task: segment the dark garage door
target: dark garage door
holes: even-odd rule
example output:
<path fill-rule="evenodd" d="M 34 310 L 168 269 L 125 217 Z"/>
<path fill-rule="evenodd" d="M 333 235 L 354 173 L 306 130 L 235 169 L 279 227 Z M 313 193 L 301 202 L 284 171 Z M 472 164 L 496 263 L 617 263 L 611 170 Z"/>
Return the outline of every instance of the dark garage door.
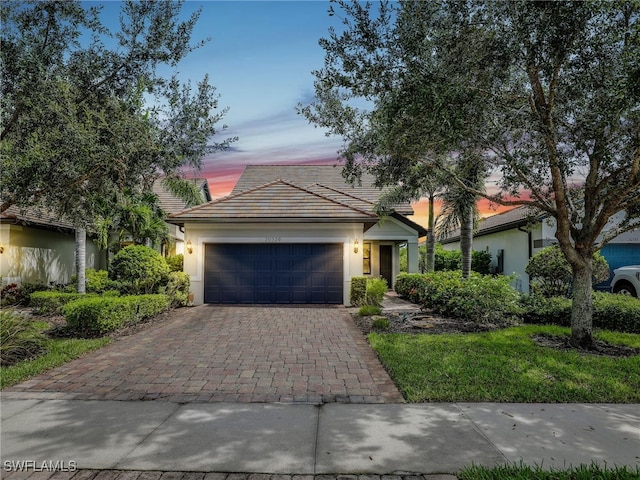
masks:
<path fill-rule="evenodd" d="M 204 303 L 256 304 L 343 304 L 343 244 L 293 244 L 271 243 L 269 244 L 206 244 L 205 256 Z"/>

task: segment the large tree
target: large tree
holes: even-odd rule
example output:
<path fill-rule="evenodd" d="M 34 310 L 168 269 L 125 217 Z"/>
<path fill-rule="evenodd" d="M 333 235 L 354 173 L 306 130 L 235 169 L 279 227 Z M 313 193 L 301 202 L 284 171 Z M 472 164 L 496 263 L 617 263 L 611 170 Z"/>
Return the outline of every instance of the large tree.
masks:
<path fill-rule="evenodd" d="M 527 205 L 555 219 L 557 240 L 573 271 L 572 345 L 583 347 L 592 345 L 592 254 L 617 235 L 640 226 L 640 5 L 637 1 L 527 2 L 465 0 L 432 2 L 408 0 L 397 3 L 364 4 L 339 1 L 329 12 L 343 19 L 338 31 L 333 29 L 321 43 L 326 52 L 324 67 L 315 72 L 316 101 L 300 109 L 310 121 L 345 139 L 343 155 L 348 176 L 370 166 L 385 165 L 390 154 L 396 161 L 392 171 L 408 171 L 429 152 L 447 153 L 455 160 L 464 151 L 479 152 L 487 168 L 500 175 L 497 192 L 477 190 L 443 162 L 442 166 L 460 187 L 502 205 Z"/>
<path fill-rule="evenodd" d="M 0 132 L 0 213 L 13 205 L 22 208 L 41 206 L 72 221 L 81 233 L 105 209 L 105 199 L 121 199 L 125 190 L 138 195 L 150 190 L 154 180 L 160 176 L 179 178 L 185 166 L 198 168 L 205 152 L 225 148 L 229 140 L 217 143 L 211 140 L 226 109 L 218 110 L 218 96 L 206 77 L 195 86 L 161 74 L 161 67 L 176 67 L 183 58 L 203 42 L 191 44 L 191 36 L 199 11 L 181 21 L 181 1 L 127 1 L 122 5 L 119 30 L 111 32 L 100 22 L 99 7 L 86 7 L 78 1 L 52 1 L 2 2 L 0 9 L 2 22 Z M 178 192 L 186 190 L 174 180 L 173 185 Z"/>
<path fill-rule="evenodd" d="M 98 7 L 85 8 L 80 2 L 35 1 L 31 2 L 2 2 L 2 48 L 0 53 L 2 82 L 0 117 L 2 212 L 12 205 L 23 207 L 42 205 L 79 223 L 92 216 L 92 199 L 108 196 L 115 191 L 148 189 L 158 176 L 179 175 L 183 167 L 199 167 L 203 155 L 208 151 L 224 148 L 229 140 L 216 143 L 211 139 L 226 109 L 217 112 L 218 96 L 206 77 L 194 87 L 189 83 L 181 83 L 176 76 L 168 78 L 159 73 L 162 66 L 174 67 L 201 43 L 191 44 L 191 36 L 199 11 L 181 21 L 181 1 L 127 1 L 122 6 L 119 31 L 111 32 L 100 23 Z"/>

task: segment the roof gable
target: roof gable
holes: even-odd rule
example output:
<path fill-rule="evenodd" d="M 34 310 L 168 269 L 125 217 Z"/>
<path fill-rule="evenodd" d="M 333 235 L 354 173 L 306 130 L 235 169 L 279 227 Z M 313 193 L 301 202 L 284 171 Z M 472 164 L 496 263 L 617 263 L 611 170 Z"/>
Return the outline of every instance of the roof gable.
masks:
<path fill-rule="evenodd" d="M 276 180 L 281 179 L 296 185 L 312 186 L 318 184 L 344 194 L 349 195 L 373 204 L 377 201 L 383 190 L 374 186 L 374 178 L 371 174 L 363 173 L 360 184 L 348 184 L 342 175 L 342 168 L 338 166 L 326 165 L 249 165 L 244 169 L 231 194 L 236 194 Z M 405 215 L 411 215 L 415 212 L 408 202 L 396 206 L 395 212 Z"/>
<path fill-rule="evenodd" d="M 277 180 L 270 183 L 203 204 L 181 212 L 170 215 L 169 221 L 199 221 L 236 222 L 262 220 L 277 221 L 346 221 L 373 222 L 377 221 L 377 216 L 369 211 L 355 207 L 304 188 L 282 180 Z"/>

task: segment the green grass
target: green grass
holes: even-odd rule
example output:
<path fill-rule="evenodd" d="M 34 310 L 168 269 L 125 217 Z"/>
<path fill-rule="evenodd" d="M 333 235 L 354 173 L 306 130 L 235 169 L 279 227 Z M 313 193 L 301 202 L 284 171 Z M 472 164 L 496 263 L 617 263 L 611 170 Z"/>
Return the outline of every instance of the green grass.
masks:
<path fill-rule="evenodd" d="M 585 402 L 640 403 L 640 355 L 617 358 L 585 354 L 574 351 L 563 351 L 535 344 L 530 335 L 542 333 L 557 335 L 569 333 L 569 328 L 527 325 L 478 334 L 420 335 L 371 333 L 368 338 L 372 346 L 407 400 L 411 402 L 477 402 L 482 401 L 505 402 Z M 640 335 L 608 332 L 596 333 L 596 338 L 640 348 Z"/>
<path fill-rule="evenodd" d="M 105 337 L 94 339 L 80 339 L 68 338 L 62 339 L 50 338 L 45 341 L 45 353 L 33 358 L 19 362 L 13 365 L 0 367 L 0 389 L 2 389 L 21 382 L 39 374 L 49 369 L 60 365 L 78 357 L 85 353 L 103 346 L 110 342 L 110 338 Z M 43 329 L 49 327 L 49 324 L 41 321 Z"/>
<path fill-rule="evenodd" d="M 365 305 L 359 308 L 359 315 L 364 316 L 380 315 L 382 312 L 382 308 L 378 306 L 374 305 Z"/>
<path fill-rule="evenodd" d="M 591 480 L 595 479 L 606 480 L 630 480 L 640 478 L 640 469 L 627 469 L 627 467 L 601 467 L 596 464 L 578 466 L 565 469 L 544 469 L 538 466 L 533 467 L 522 465 L 508 465 L 489 468 L 481 466 L 473 466 L 465 468 L 456 474 L 460 480 Z"/>

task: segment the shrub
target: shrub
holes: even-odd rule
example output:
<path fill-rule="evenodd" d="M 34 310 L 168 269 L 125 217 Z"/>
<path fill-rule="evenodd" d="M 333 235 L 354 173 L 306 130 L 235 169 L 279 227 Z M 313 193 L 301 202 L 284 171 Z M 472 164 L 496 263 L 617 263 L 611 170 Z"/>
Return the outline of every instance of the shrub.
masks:
<path fill-rule="evenodd" d="M 86 296 L 94 296 L 87 294 L 71 293 L 52 291 L 44 291 L 40 292 L 35 292 L 31 294 L 30 306 L 32 307 L 34 313 L 40 315 L 61 315 L 64 307 L 67 303 L 83 298 Z"/>
<path fill-rule="evenodd" d="M 135 245 L 126 247 L 118 252 L 113 259 L 110 268 L 110 279 L 121 282 L 125 291 L 132 294 L 139 294 L 143 293 L 147 294 L 157 292 L 160 286 L 165 283 L 169 273 L 169 267 L 163 257 L 156 251 L 148 247 L 140 245 Z"/>
<path fill-rule="evenodd" d="M 5 365 L 9 365 L 36 355 L 40 353 L 44 350 L 46 340 L 35 323 L 10 310 L 0 311 L 0 364 Z"/>
<path fill-rule="evenodd" d="M 386 280 L 382 278 L 369 278 L 366 283 L 366 303 L 369 305 L 380 306 L 384 297 L 384 295 L 388 290 L 388 286 Z"/>
<path fill-rule="evenodd" d="M 107 333 L 129 324 L 136 323 L 144 319 L 153 317 L 169 308 L 170 300 L 167 295 L 141 295 L 139 296 L 109 297 L 90 297 L 77 300 L 69 303 L 65 306 L 64 311 L 68 326 L 77 333 L 83 335 L 99 335 Z"/>
<path fill-rule="evenodd" d="M 524 271 L 531 277 L 532 281 L 533 292 L 548 297 L 567 295 L 572 281 L 572 269 L 558 245 L 554 245 L 543 249 L 531 257 Z M 597 251 L 593 256 L 593 274 L 592 283 L 595 285 L 608 279 L 610 275 L 609 266 L 603 256 Z"/>
<path fill-rule="evenodd" d="M 121 284 L 109 278 L 109 272 L 106 270 L 102 270 L 86 269 L 86 292 L 102 294 L 107 291 L 119 290 Z"/>
<path fill-rule="evenodd" d="M 521 310 L 518 293 L 510 285 L 511 277 L 481 275 L 473 271 L 468 280 L 463 279 L 460 271 L 442 271 L 423 274 L 400 274 L 396 280 L 396 290 L 398 294 L 425 308 L 430 308 L 440 314 L 479 321 L 487 321 L 496 322 L 514 319 Z"/>
<path fill-rule="evenodd" d="M 631 297 L 615 295 L 603 292 L 593 292 L 593 327 L 602 329 L 632 333 L 640 333 L 640 300 Z M 520 302 L 523 309 L 522 319 L 528 323 L 551 324 L 569 327 L 571 323 L 571 312 L 572 300 L 565 297 L 554 297 L 548 298 L 537 295 L 523 295 Z"/>
<path fill-rule="evenodd" d="M 387 318 L 381 317 L 380 318 L 376 318 L 372 323 L 372 327 L 375 329 L 380 330 L 387 330 L 390 326 L 390 322 Z"/>
<path fill-rule="evenodd" d="M 174 271 L 169 274 L 167 284 L 163 292 L 171 298 L 171 307 L 180 307 L 188 305 L 188 297 L 190 285 L 190 279 L 189 275 L 181 271 Z"/>
<path fill-rule="evenodd" d="M 352 277 L 351 280 L 350 301 L 352 306 L 361 306 L 366 303 L 366 299 L 367 277 Z"/>
<path fill-rule="evenodd" d="M 435 246 L 435 255 L 434 270 L 438 271 L 457 270 L 461 269 L 461 252 L 458 250 L 445 250 L 439 242 Z M 472 261 L 471 270 L 483 274 L 490 274 L 492 256 L 489 252 L 483 251 L 472 251 Z M 426 246 L 423 254 L 421 251 L 421 257 L 426 256 Z M 423 264 L 426 265 L 426 259 Z"/>
<path fill-rule="evenodd" d="M 594 292 L 593 302 L 594 310 L 593 325 L 597 328 L 632 333 L 640 334 L 640 300 L 630 296 L 616 295 L 604 292 Z"/>
<path fill-rule="evenodd" d="M 382 310 L 381 307 L 373 305 L 363 305 L 359 310 L 358 312 L 360 316 L 366 316 L 377 315 L 381 314 Z"/>
<path fill-rule="evenodd" d="M 22 298 L 22 293 L 19 287 L 16 283 L 11 283 L 4 286 L 0 291 L 0 305 L 5 306 L 17 305 L 21 302 Z"/>
<path fill-rule="evenodd" d="M 2 306 L 21 305 L 25 306 L 29 305 L 31 293 L 38 291 L 45 291 L 49 289 L 45 284 L 38 282 L 34 283 L 26 282 L 21 285 L 14 283 L 9 284 L 2 288 L 0 292 L 0 303 Z"/>
<path fill-rule="evenodd" d="M 572 304 L 571 300 L 565 297 L 546 297 L 539 295 L 521 295 L 520 303 L 523 309 L 522 318 L 525 323 L 546 324 L 553 324 L 568 327 L 571 322 L 571 310 Z"/>
<path fill-rule="evenodd" d="M 178 255 L 169 256 L 165 259 L 169 267 L 171 272 L 182 272 L 184 268 L 184 258 L 183 254 L 176 254 Z"/>
<path fill-rule="evenodd" d="M 401 273 L 396 277 L 395 284 L 395 290 L 398 295 L 411 301 L 414 303 L 419 303 L 419 292 L 425 290 L 427 282 L 425 274 L 415 274 Z"/>

